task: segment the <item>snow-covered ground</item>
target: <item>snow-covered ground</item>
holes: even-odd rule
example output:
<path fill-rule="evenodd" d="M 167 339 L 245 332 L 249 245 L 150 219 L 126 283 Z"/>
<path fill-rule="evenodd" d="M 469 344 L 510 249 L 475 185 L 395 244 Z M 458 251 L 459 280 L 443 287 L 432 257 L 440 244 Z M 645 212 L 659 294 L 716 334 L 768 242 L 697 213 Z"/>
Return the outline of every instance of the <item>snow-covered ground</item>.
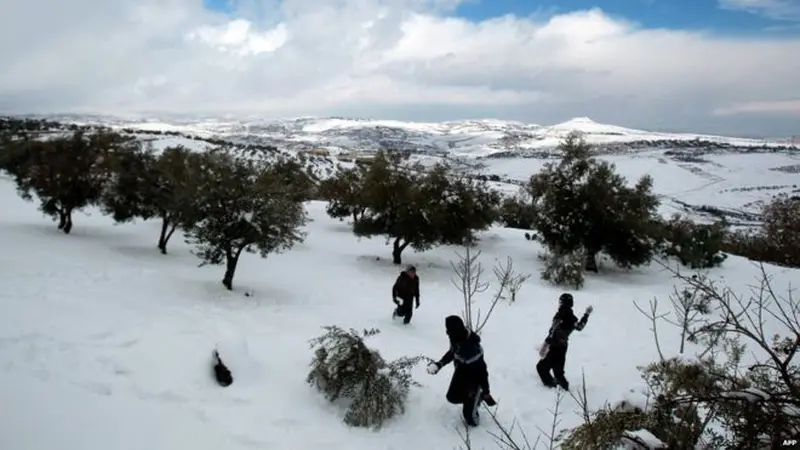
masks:
<path fill-rule="evenodd" d="M 344 150 L 372 151 L 382 148 L 409 149 L 429 153 L 445 153 L 458 156 L 477 157 L 504 152 L 524 152 L 555 148 L 568 134 L 578 131 L 589 143 L 623 148 L 628 144 L 638 149 L 643 142 L 658 148 L 667 148 L 666 142 L 681 142 L 688 147 L 698 140 L 706 143 L 744 148 L 776 148 L 793 144 L 779 139 L 769 140 L 719 136 L 693 133 L 670 133 L 633 129 L 615 125 L 598 123 L 587 117 L 580 117 L 552 125 L 544 125 L 492 119 L 483 119 L 441 122 L 412 122 L 406 121 L 327 117 L 311 117 L 276 119 L 254 118 L 212 118 L 202 119 L 132 118 L 68 116 L 54 116 L 50 119 L 86 124 L 106 124 L 116 128 L 149 131 L 177 132 L 204 137 L 218 137 L 271 144 L 283 148 L 305 149 L 310 148 L 323 148 L 335 153 Z"/>
<path fill-rule="evenodd" d="M 323 325 L 383 330 L 368 342 L 389 359 L 420 354 L 439 359 L 447 347 L 443 318 L 462 311 L 461 298 L 450 282 L 455 248 L 444 247 L 418 254 L 407 250 L 405 260 L 418 266 L 421 278 L 422 304 L 408 328 L 392 321 L 389 291 L 399 269 L 389 263 L 390 250 L 383 239 L 355 239 L 347 225 L 327 218 L 322 202 L 309 203 L 308 239 L 289 252 L 263 259 L 245 253 L 236 274 L 234 293 L 223 290 L 221 267 L 199 267 L 179 235 L 171 239 L 169 256 L 156 251 L 159 223 L 148 222 L 116 226 L 96 211 L 76 215 L 72 235 L 63 235 L 30 204 L 18 199 L 11 181 L 0 179 L 0 449 L 33 450 L 319 449 L 450 449 L 459 447 L 460 410 L 443 399 L 452 368 L 430 377 L 421 364 L 413 374 L 424 386 L 412 390 L 407 411 L 379 432 L 345 427 L 341 413 L 304 382 L 312 355 L 308 341 L 321 334 Z M 590 304 L 596 308 L 585 331 L 572 336 L 566 374 L 576 387 L 585 370 L 590 406 L 639 397 L 642 386 L 636 366 L 655 359 L 649 321 L 634 307 L 658 296 L 665 301 L 674 286 L 671 276 L 657 265 L 625 272 L 605 264 L 602 275 L 589 277 L 585 289 L 575 293 L 577 314 Z M 546 333 L 561 290 L 539 281 L 538 245 L 523 240 L 523 231 L 494 228 L 482 234 L 483 263 L 488 266 L 511 255 L 518 271 L 532 273 L 515 304 L 500 303 L 482 334 L 500 419 L 510 424 L 515 418 L 530 436 L 550 426 L 555 393 L 541 386 L 535 373 L 536 349 Z M 616 159 L 622 173 L 632 179 L 647 172 L 655 175 L 657 192 L 672 195 L 704 195 L 703 203 L 727 202 L 720 189 L 789 182 L 767 168 L 786 164 L 776 156 L 763 154 L 725 160 L 725 167 L 703 166 L 708 173 L 724 179 L 712 187 L 708 178 L 654 158 Z M 731 256 L 722 268 L 710 272 L 743 293 L 758 274 L 752 262 Z M 211 349 L 219 343 L 237 381 L 223 390 L 210 376 Z M 484 424 L 472 434 L 474 448 L 497 448 L 487 431 L 497 431 L 484 417 Z M 800 278 L 800 271 L 770 267 L 777 290 Z M 562 405 L 561 427 L 578 424 L 575 401 L 567 396 Z M 660 341 L 665 352 L 674 353 L 678 347 L 677 331 L 664 327 Z M 522 168 L 522 160 L 492 160 L 499 174 Z M 535 170 L 529 164 L 521 176 L 529 176 Z"/>
<path fill-rule="evenodd" d="M 774 195 L 781 193 L 796 195 L 800 190 L 800 173 L 789 173 L 777 169 L 789 166 L 800 166 L 800 154 L 776 153 L 713 154 L 699 156 L 707 162 L 684 162 L 665 156 L 663 150 L 636 153 L 632 155 L 615 155 L 599 156 L 598 159 L 613 163 L 619 172 L 632 184 L 645 174 L 653 178 L 655 192 L 662 197 L 662 212 L 667 215 L 677 212 L 686 212 L 679 208 L 675 201 L 697 206 L 707 205 L 757 214 L 762 204 Z M 500 158 L 482 160 L 487 174 L 495 174 L 509 180 L 526 181 L 546 164 L 549 160 L 528 158 Z M 512 193 L 520 188 L 509 186 L 504 191 Z"/>

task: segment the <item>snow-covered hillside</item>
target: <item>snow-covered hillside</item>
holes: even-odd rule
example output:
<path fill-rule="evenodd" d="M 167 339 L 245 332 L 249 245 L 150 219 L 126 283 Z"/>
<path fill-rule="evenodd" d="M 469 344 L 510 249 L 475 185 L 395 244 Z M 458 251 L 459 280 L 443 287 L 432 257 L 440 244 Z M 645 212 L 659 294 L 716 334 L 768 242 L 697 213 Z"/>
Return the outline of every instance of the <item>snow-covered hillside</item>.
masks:
<path fill-rule="evenodd" d="M 234 141 L 270 145 L 291 150 L 326 149 L 331 152 L 370 151 L 385 148 L 431 154 L 476 157 L 510 153 L 518 155 L 554 148 L 568 134 L 575 131 L 581 132 L 589 142 L 616 152 L 633 149 L 684 147 L 695 148 L 712 146 L 731 150 L 761 148 L 767 150 L 784 149 L 793 146 L 784 142 L 713 136 L 698 134 L 659 133 L 597 123 L 588 118 L 576 118 L 563 123 L 547 126 L 491 119 L 433 123 L 341 118 L 251 119 L 234 120 L 214 119 L 201 120 L 177 119 L 120 119 L 109 117 L 52 116 L 54 120 L 83 123 L 102 123 L 116 127 L 152 131 L 156 130 L 178 132 L 207 137 L 226 138 Z"/>
<path fill-rule="evenodd" d="M 237 271 L 238 291 L 228 292 L 220 285 L 221 267 L 200 267 L 180 238 L 173 238 L 169 255 L 160 255 L 155 246 L 160 224 L 148 222 L 115 226 L 97 211 L 76 214 L 73 234 L 65 236 L 32 205 L 19 199 L 10 180 L 0 178 L 0 364 L 0 448 L 7 450 L 155 450 L 346 449 L 359 450 L 458 449 L 460 409 L 444 401 L 451 367 L 432 377 L 420 366 L 413 373 L 422 386 L 412 391 L 407 411 L 379 432 L 346 428 L 341 413 L 304 382 L 312 355 L 307 341 L 321 333 L 321 325 L 381 329 L 383 333 L 368 341 L 387 358 L 421 354 L 438 359 L 447 348 L 443 317 L 460 313 L 463 301 L 450 282 L 454 247 L 445 247 L 418 254 L 408 251 L 405 260 L 418 266 L 422 283 L 422 303 L 408 328 L 392 321 L 389 288 L 399 270 L 387 258 L 390 252 L 383 239 L 355 239 L 347 225 L 326 217 L 323 203 L 309 203 L 308 239 L 289 252 L 264 259 L 245 253 Z M 675 280 L 657 265 L 623 273 L 607 265 L 600 276 L 589 276 L 585 289 L 576 293 L 576 313 L 593 304 L 595 310 L 585 330 L 572 336 L 566 375 L 577 387 L 585 370 L 590 407 L 626 399 L 636 404 L 643 401 L 643 385 L 636 366 L 656 359 L 649 320 L 640 314 L 633 303 L 670 295 Z M 513 256 L 517 271 L 532 274 L 514 304 L 501 303 L 482 334 L 494 397 L 499 398 L 498 417 L 507 424 L 516 419 L 532 438 L 551 425 L 555 392 L 541 386 L 535 374 L 536 348 L 547 332 L 560 290 L 539 281 L 538 245 L 525 241 L 520 230 L 494 228 L 480 235 L 485 265 Z M 645 158 L 617 160 L 623 174 L 665 173 L 655 186 L 663 195 L 696 188 L 702 179 L 676 166 Z M 731 257 L 711 274 L 742 293 L 755 281 L 757 269 L 743 258 Z M 210 350 L 220 343 L 237 380 L 225 390 L 214 384 L 209 371 Z M 730 161 L 712 173 L 728 176 L 727 188 L 754 186 L 765 182 L 766 168 L 749 178 Z M 499 430 L 484 417 L 484 424 L 471 435 L 473 449 L 496 448 L 490 433 Z M 668 356 L 677 353 L 679 329 L 666 327 L 660 332 L 661 348 Z M 776 289 L 784 290 L 800 271 L 769 266 Z M 575 426 L 580 419 L 574 399 L 564 398 L 560 427 Z M 721 196 L 699 189 L 697 202 L 714 204 Z M 530 159 L 519 159 L 516 164 L 494 169 L 511 175 Z M 732 160 L 739 166 L 751 166 L 754 160 Z M 782 164 L 772 159 L 762 167 Z"/>
<path fill-rule="evenodd" d="M 494 120 L 435 123 L 306 118 L 271 122 L 224 122 L 219 120 L 162 122 L 154 120 L 136 122 L 105 117 L 52 116 L 48 119 L 62 121 L 58 132 L 66 132 L 71 125 L 109 126 L 124 134 L 131 135 L 157 150 L 179 145 L 199 151 L 221 145 L 228 146 L 233 152 L 248 153 L 255 148 L 262 157 L 296 157 L 314 178 L 323 179 L 333 175 L 341 168 L 350 167 L 361 158 L 369 159 L 376 148 L 413 148 L 408 161 L 428 165 L 444 161 L 491 181 L 492 186 L 508 195 L 518 192 L 520 186 L 548 162 L 559 157 L 550 147 L 540 147 L 536 150 L 502 150 L 483 157 L 469 152 L 468 135 L 486 145 L 497 145 L 498 136 L 510 133 L 509 129 L 534 131 L 542 138 L 532 145 L 556 146 L 570 131 L 580 131 L 601 150 L 599 158 L 613 163 L 631 184 L 643 175 L 652 175 L 658 193 L 662 196 L 662 211 L 666 216 L 680 211 L 697 220 L 715 220 L 724 218 L 736 225 L 757 225 L 760 207 L 777 194 L 797 195 L 800 191 L 800 150 L 781 144 L 712 136 L 660 134 L 595 123 L 584 117 L 550 127 Z M 438 148 L 434 135 L 457 143 L 448 151 L 426 152 L 410 144 L 412 135 L 430 147 Z M 397 130 L 405 130 L 403 146 L 375 137 L 381 133 L 393 134 Z M 341 146 L 321 145 L 324 136 L 328 143 L 336 140 Z M 364 140 L 364 147 L 353 145 L 358 140 Z M 318 147 L 308 144 L 315 139 Z"/>
<path fill-rule="evenodd" d="M 604 155 L 597 158 L 613 163 L 617 169 L 631 184 L 644 175 L 652 176 L 654 183 L 654 189 L 661 197 L 661 212 L 666 216 L 676 213 L 686 214 L 696 220 L 718 220 L 724 218 L 736 225 L 757 224 L 761 207 L 777 194 L 800 195 L 800 153 L 719 153 L 687 155 L 683 153 L 660 150 L 651 150 L 625 155 Z M 484 172 L 499 177 L 507 183 L 496 183 L 501 190 L 512 194 L 520 189 L 515 183 L 521 183 L 540 170 L 549 160 L 529 158 L 500 158 L 483 160 Z"/>

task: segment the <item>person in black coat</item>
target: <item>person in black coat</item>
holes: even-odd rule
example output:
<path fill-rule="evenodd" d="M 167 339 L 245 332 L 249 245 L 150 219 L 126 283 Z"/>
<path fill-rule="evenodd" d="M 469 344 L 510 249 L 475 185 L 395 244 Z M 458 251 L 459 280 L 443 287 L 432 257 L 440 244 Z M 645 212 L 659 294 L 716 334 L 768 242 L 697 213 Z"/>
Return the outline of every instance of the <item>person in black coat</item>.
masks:
<path fill-rule="evenodd" d="M 416 300 L 416 308 L 419 308 L 420 304 L 419 279 L 415 266 L 408 266 L 405 271 L 401 272 L 394 284 L 392 288 L 392 301 L 397 305 L 393 313 L 392 318 L 403 317 L 403 324 L 409 324 L 413 315 L 414 305 L 414 300 Z"/>
<path fill-rule="evenodd" d="M 560 387 L 565 390 L 569 390 L 569 384 L 564 375 L 564 369 L 569 337 L 572 332 L 583 330 L 587 323 L 589 316 L 593 310 L 592 306 L 588 306 L 580 321 L 573 313 L 573 306 L 574 300 L 572 295 L 564 292 L 559 299 L 559 308 L 554 316 L 550 330 L 540 351 L 540 360 L 535 367 L 543 383 L 549 387 Z M 550 375 L 551 369 L 554 376 Z"/>
<path fill-rule="evenodd" d="M 462 405 L 462 413 L 466 423 L 471 426 L 477 426 L 479 419 L 478 408 L 481 402 L 485 402 L 489 406 L 495 406 L 496 402 L 490 393 L 487 367 L 484 357 L 480 337 L 466 328 L 462 319 L 457 316 L 448 316 L 445 320 L 446 331 L 450 342 L 450 348 L 439 361 L 431 362 L 427 368 L 428 372 L 433 375 L 437 374 L 441 368 L 453 361 L 454 370 L 446 396 L 449 403 Z"/>

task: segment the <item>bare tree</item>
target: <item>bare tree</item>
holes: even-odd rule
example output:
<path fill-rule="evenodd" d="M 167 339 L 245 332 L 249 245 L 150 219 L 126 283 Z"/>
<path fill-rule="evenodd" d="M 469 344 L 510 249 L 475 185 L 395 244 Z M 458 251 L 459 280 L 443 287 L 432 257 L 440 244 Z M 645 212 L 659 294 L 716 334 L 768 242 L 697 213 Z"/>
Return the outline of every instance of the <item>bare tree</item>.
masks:
<path fill-rule="evenodd" d="M 536 440 L 531 442 L 524 430 L 516 423 L 516 420 L 512 421 L 511 425 L 506 425 L 497 417 L 497 413 L 484 405 L 485 410 L 498 429 L 498 432 L 487 431 L 495 441 L 496 446 L 503 450 L 536 450 L 540 448 L 540 445 L 546 445 L 546 450 L 555 450 L 558 446 L 558 442 L 560 435 L 558 427 L 561 421 L 561 415 L 560 406 L 565 396 L 564 391 L 559 390 L 556 396 L 554 408 L 548 410 L 552 415 L 553 418 L 549 430 L 543 430 L 537 427 L 540 433 Z M 467 426 L 465 432 L 458 432 L 463 445 L 461 449 L 468 450 L 472 450 L 471 432 Z M 519 434 L 519 438 L 515 437 L 514 434 Z"/>
<path fill-rule="evenodd" d="M 472 431 L 470 426 L 465 423 L 462 424 L 463 430 L 462 432 L 461 429 L 457 428 L 456 429 L 464 445 L 463 449 L 468 450 L 472 450 L 472 446 L 471 433 Z"/>
<path fill-rule="evenodd" d="M 658 332 L 658 321 L 665 318 L 668 314 L 664 313 L 659 313 L 658 308 L 658 298 L 654 298 L 649 301 L 649 311 L 646 311 L 635 302 L 634 305 L 639 312 L 649 319 L 651 323 L 651 327 L 650 329 L 653 334 L 655 344 L 659 357 L 662 362 L 665 358 L 661 348 Z"/>
<path fill-rule="evenodd" d="M 584 424 L 591 424 L 593 420 L 593 414 L 590 410 L 588 404 L 585 374 L 582 373 L 581 388 L 577 392 L 558 390 L 556 395 L 554 408 L 548 410 L 553 417 L 548 431 L 538 427 L 539 435 L 532 443 L 525 432 L 514 419 L 510 425 L 505 424 L 497 417 L 497 413 L 484 405 L 486 411 L 499 431 L 486 431 L 493 437 L 498 448 L 505 450 L 535 450 L 542 448 L 549 450 L 554 450 L 562 447 L 565 443 L 564 439 L 571 433 L 571 429 L 559 429 L 562 414 L 561 405 L 567 394 L 575 401 L 578 406 L 576 413 L 580 416 Z M 588 438 L 591 442 L 600 442 L 604 436 L 602 434 L 595 436 L 591 427 L 585 427 L 581 441 L 585 443 Z M 459 433 L 463 445 L 461 449 L 472 450 L 472 445 L 469 430 Z M 573 443 L 570 448 L 581 448 L 579 443 L 576 447 Z M 626 402 L 622 402 L 622 407 L 629 406 Z"/>
<path fill-rule="evenodd" d="M 561 402 L 564 396 L 564 390 L 558 389 L 556 395 L 556 400 L 554 408 L 548 411 L 552 414 L 552 420 L 550 429 L 546 431 L 539 428 L 541 435 L 543 435 L 549 444 L 547 448 L 549 450 L 553 450 L 557 447 L 559 432 L 558 427 L 561 421 L 560 417 L 562 413 L 559 411 Z"/>
<path fill-rule="evenodd" d="M 747 300 L 736 294 L 730 288 L 720 289 L 703 279 L 682 275 L 676 271 L 675 276 L 687 285 L 705 295 L 721 313 L 717 320 L 710 321 L 696 331 L 695 335 L 710 335 L 729 334 L 743 338 L 766 355 L 766 361 L 752 366 L 749 370 L 765 370 L 775 375 L 784 383 L 783 394 L 793 397 L 800 408 L 800 386 L 797 369 L 791 362 L 800 348 L 800 300 L 794 298 L 793 291 L 790 285 L 785 296 L 775 292 L 772 285 L 773 276 L 767 273 L 763 264 L 759 264 L 759 283 L 750 288 L 751 294 Z M 773 319 L 783 330 L 783 336 L 767 331 L 767 319 Z"/>
<path fill-rule="evenodd" d="M 665 316 L 664 320 L 680 329 L 680 342 L 679 353 L 683 355 L 687 338 L 693 340 L 694 332 L 704 321 L 703 317 L 710 313 L 711 300 L 707 294 L 696 288 L 688 286 L 680 290 L 676 287 L 673 288 L 673 293 L 669 297 L 673 307 L 672 318 Z M 710 281 L 703 275 L 693 275 L 691 278 L 706 283 Z"/>
<path fill-rule="evenodd" d="M 510 278 L 507 289 L 510 296 L 509 301 L 512 303 L 516 301 L 516 297 L 519 292 L 526 281 L 531 278 L 532 274 L 528 274 L 514 273 Z M 513 263 L 509 257 L 508 264 L 509 268 L 511 268 Z"/>
<path fill-rule="evenodd" d="M 692 312 L 698 307 L 683 306 L 694 302 L 687 299 L 674 298 L 672 322 L 680 326 L 693 322 L 685 317 L 696 318 L 701 325 L 688 326 L 683 338 L 708 346 L 697 358 L 664 357 L 642 368 L 643 377 L 648 387 L 647 402 L 642 408 L 622 401 L 612 408 L 607 404 L 598 411 L 589 412 L 585 386 L 572 396 L 580 406 L 581 425 L 571 430 L 564 430 L 552 439 L 565 450 L 610 449 L 625 445 L 630 449 L 683 448 L 713 449 L 722 448 L 743 448 L 761 450 L 780 447 L 800 435 L 800 366 L 794 358 L 800 350 L 800 304 L 790 285 L 785 296 L 773 290 L 773 279 L 763 265 L 759 265 L 759 280 L 746 295 L 741 295 L 704 277 L 682 274 L 677 270 L 668 268 L 686 289 L 676 289 L 679 295 L 687 289 L 697 302 L 707 305 L 709 314 Z M 489 411 L 500 431 L 496 436 L 499 448 L 510 450 L 531 450 L 541 439 L 533 445 L 512 438 L 515 425 L 506 427 Z M 652 330 L 657 341 L 657 323 L 671 314 L 658 312 L 658 301 L 654 298 L 649 309 L 636 307 L 653 322 Z M 753 353 L 753 362 L 743 363 L 745 347 Z M 554 415 L 553 429 L 557 428 L 558 414 L 556 409 Z M 554 435 L 540 430 L 543 438 Z"/>
<path fill-rule="evenodd" d="M 468 244 L 464 249 L 464 254 L 456 252 L 459 261 L 450 263 L 455 275 L 451 280 L 453 284 L 462 294 L 464 305 L 464 321 L 471 330 L 478 333 L 483 329 L 497 304 L 501 299 L 505 299 L 507 295 L 511 296 L 512 301 L 529 275 L 520 275 L 514 271 L 512 258 L 508 257 L 505 264 L 499 263 L 493 269 L 497 284 L 495 292 L 488 302 L 489 308 L 485 315 L 481 316 L 482 310 L 473 311 L 473 307 L 477 296 L 485 292 L 491 287 L 491 283 L 485 280 L 484 268 L 480 260 L 481 250 L 473 251 Z"/>
<path fill-rule="evenodd" d="M 783 440 L 796 437 L 800 432 L 800 368 L 794 358 L 800 349 L 800 302 L 793 295 L 791 285 L 784 296 L 773 290 L 773 278 L 760 263 L 757 284 L 750 287 L 749 294 L 741 295 L 726 287 L 720 287 L 706 277 L 682 274 L 679 270 L 666 267 L 686 288 L 675 291 L 679 297 L 673 300 L 676 320 L 664 319 L 682 328 L 682 339 L 703 344 L 707 347 L 693 360 L 673 358 L 649 365 L 643 371 L 653 398 L 658 399 L 645 413 L 645 429 L 673 448 L 690 446 L 700 448 L 745 448 L 760 449 L 775 448 L 783 444 Z M 657 313 L 657 304 L 651 303 L 651 314 L 645 313 L 654 323 L 665 315 Z M 651 420 L 665 415 L 684 417 L 679 421 L 661 422 Z M 745 363 L 742 357 L 749 348 L 753 361 Z"/>

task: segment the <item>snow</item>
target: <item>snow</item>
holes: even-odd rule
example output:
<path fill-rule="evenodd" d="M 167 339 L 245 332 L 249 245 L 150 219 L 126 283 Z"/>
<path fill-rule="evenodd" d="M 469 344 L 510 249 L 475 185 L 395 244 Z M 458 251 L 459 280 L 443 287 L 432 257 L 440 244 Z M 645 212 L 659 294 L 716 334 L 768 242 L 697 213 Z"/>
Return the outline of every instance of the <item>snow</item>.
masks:
<path fill-rule="evenodd" d="M 158 136 L 158 137 L 143 135 L 145 136 L 139 135 L 139 138 L 144 142 L 149 142 L 152 146 L 153 150 L 160 152 L 169 147 L 173 147 L 182 146 L 192 151 L 201 152 L 213 147 L 212 145 L 206 142 L 192 139 L 180 136 Z"/>
<path fill-rule="evenodd" d="M 706 163 L 689 163 L 676 160 L 664 155 L 664 150 L 642 152 L 631 155 L 603 155 L 596 158 L 614 164 L 618 173 L 625 177 L 629 184 L 633 184 L 644 175 L 652 176 L 654 185 L 653 190 L 662 197 L 661 212 L 666 216 L 676 213 L 687 213 L 677 201 L 696 206 L 709 205 L 736 211 L 758 213 L 763 203 L 776 194 L 796 195 L 800 190 L 800 174 L 774 170 L 781 167 L 800 164 L 800 154 L 784 153 L 740 153 L 702 156 Z M 525 182 L 535 173 L 543 168 L 550 160 L 530 158 L 491 158 L 480 161 L 486 166 L 484 173 L 499 175 L 505 179 L 517 182 Z M 513 194 L 520 188 L 516 185 L 502 187 L 506 193 Z"/>
<path fill-rule="evenodd" d="M 624 432 L 624 439 L 628 439 L 631 444 L 638 444 L 638 446 L 632 446 L 632 448 L 640 448 L 648 450 L 662 449 L 667 447 L 665 444 L 651 433 L 644 429 L 633 431 L 628 431 Z"/>
<path fill-rule="evenodd" d="M 276 119 L 253 118 L 195 119 L 158 118 L 140 119 L 102 117 L 56 117 L 62 120 L 89 123 L 103 122 L 117 128 L 128 128 L 153 131 L 157 130 L 179 132 L 205 137 L 244 137 L 248 140 L 266 140 L 286 146 L 314 146 L 337 150 L 374 150 L 397 144 L 404 148 L 413 148 L 428 152 L 445 152 L 451 155 L 476 158 L 504 151 L 536 151 L 555 148 L 570 132 L 577 131 L 583 133 L 586 140 L 594 144 L 616 144 L 646 141 L 688 141 L 701 140 L 744 147 L 791 145 L 784 141 L 739 138 L 689 133 L 672 133 L 654 132 L 598 123 L 587 117 L 579 117 L 554 125 L 544 125 L 492 119 L 481 119 L 441 122 L 419 122 L 332 117 L 311 117 Z"/>
<path fill-rule="evenodd" d="M 754 403 L 757 402 L 769 400 L 770 396 L 765 392 L 759 389 L 755 388 L 747 388 L 740 391 L 725 392 L 721 394 L 722 397 L 735 399 L 739 399 Z"/>
<path fill-rule="evenodd" d="M 419 268 L 423 300 L 409 327 L 392 321 L 389 288 L 400 269 L 390 263 L 390 248 L 383 239 L 356 239 L 346 224 L 327 218 L 323 202 L 309 202 L 308 240 L 288 252 L 263 259 L 244 253 L 237 270 L 234 293 L 223 290 L 221 267 L 201 266 L 177 232 L 169 244 L 169 256 L 156 250 L 159 222 L 114 225 L 95 209 L 75 216 L 72 235 L 63 235 L 30 204 L 19 199 L 9 179 L 0 177 L 0 284 L 0 448 L 11 450 L 214 449 L 288 448 L 301 450 L 321 447 L 359 449 L 457 448 L 461 409 L 444 401 L 452 367 L 430 376 L 422 363 L 413 370 L 422 387 L 411 390 L 407 411 L 379 432 L 345 427 L 341 411 L 304 382 L 313 355 L 308 341 L 320 335 L 325 324 L 358 329 L 377 327 L 381 333 L 367 341 L 388 360 L 417 354 L 437 359 L 448 349 L 442 318 L 462 311 L 460 296 L 450 283 L 453 246 L 404 255 L 404 261 Z M 591 304 L 596 308 L 585 330 L 572 336 L 566 375 L 576 388 L 585 370 L 590 408 L 621 400 L 640 405 L 643 385 L 636 367 L 656 359 L 649 322 L 633 305 L 655 297 L 665 300 L 673 289 L 673 278 L 658 265 L 625 272 L 603 262 L 602 275 L 588 275 L 585 288 L 575 293 L 577 312 Z M 480 235 L 484 265 L 513 256 L 516 270 L 532 274 L 513 303 L 500 303 L 482 334 L 498 416 L 509 425 L 514 419 L 531 435 L 550 426 L 556 393 L 541 386 L 535 373 L 536 348 L 548 330 L 560 291 L 539 280 L 538 245 L 524 240 L 522 230 L 494 228 Z M 767 170 L 786 163 L 787 155 L 740 155 L 707 157 L 720 164 L 703 170 L 724 180 L 716 184 L 670 160 L 661 164 L 655 155 L 611 158 L 630 181 L 645 173 L 654 175 L 657 193 L 710 204 L 750 200 L 747 193 L 722 194 L 718 189 L 796 182 L 799 176 Z M 709 272 L 738 292 L 746 292 L 757 276 L 757 267 L 740 257 L 729 257 L 722 268 Z M 528 159 L 489 160 L 490 169 L 527 179 L 541 161 Z M 211 352 L 216 347 L 232 371 L 235 383 L 226 389 L 215 384 L 211 374 Z M 484 413 L 484 424 L 470 436 L 476 449 L 496 447 L 488 431 L 497 432 Z M 664 326 L 660 332 L 661 347 L 667 355 L 677 354 L 679 330 Z M 799 271 L 769 266 L 777 290 L 784 290 Z M 561 427 L 576 426 L 579 421 L 574 400 L 563 398 Z"/>

